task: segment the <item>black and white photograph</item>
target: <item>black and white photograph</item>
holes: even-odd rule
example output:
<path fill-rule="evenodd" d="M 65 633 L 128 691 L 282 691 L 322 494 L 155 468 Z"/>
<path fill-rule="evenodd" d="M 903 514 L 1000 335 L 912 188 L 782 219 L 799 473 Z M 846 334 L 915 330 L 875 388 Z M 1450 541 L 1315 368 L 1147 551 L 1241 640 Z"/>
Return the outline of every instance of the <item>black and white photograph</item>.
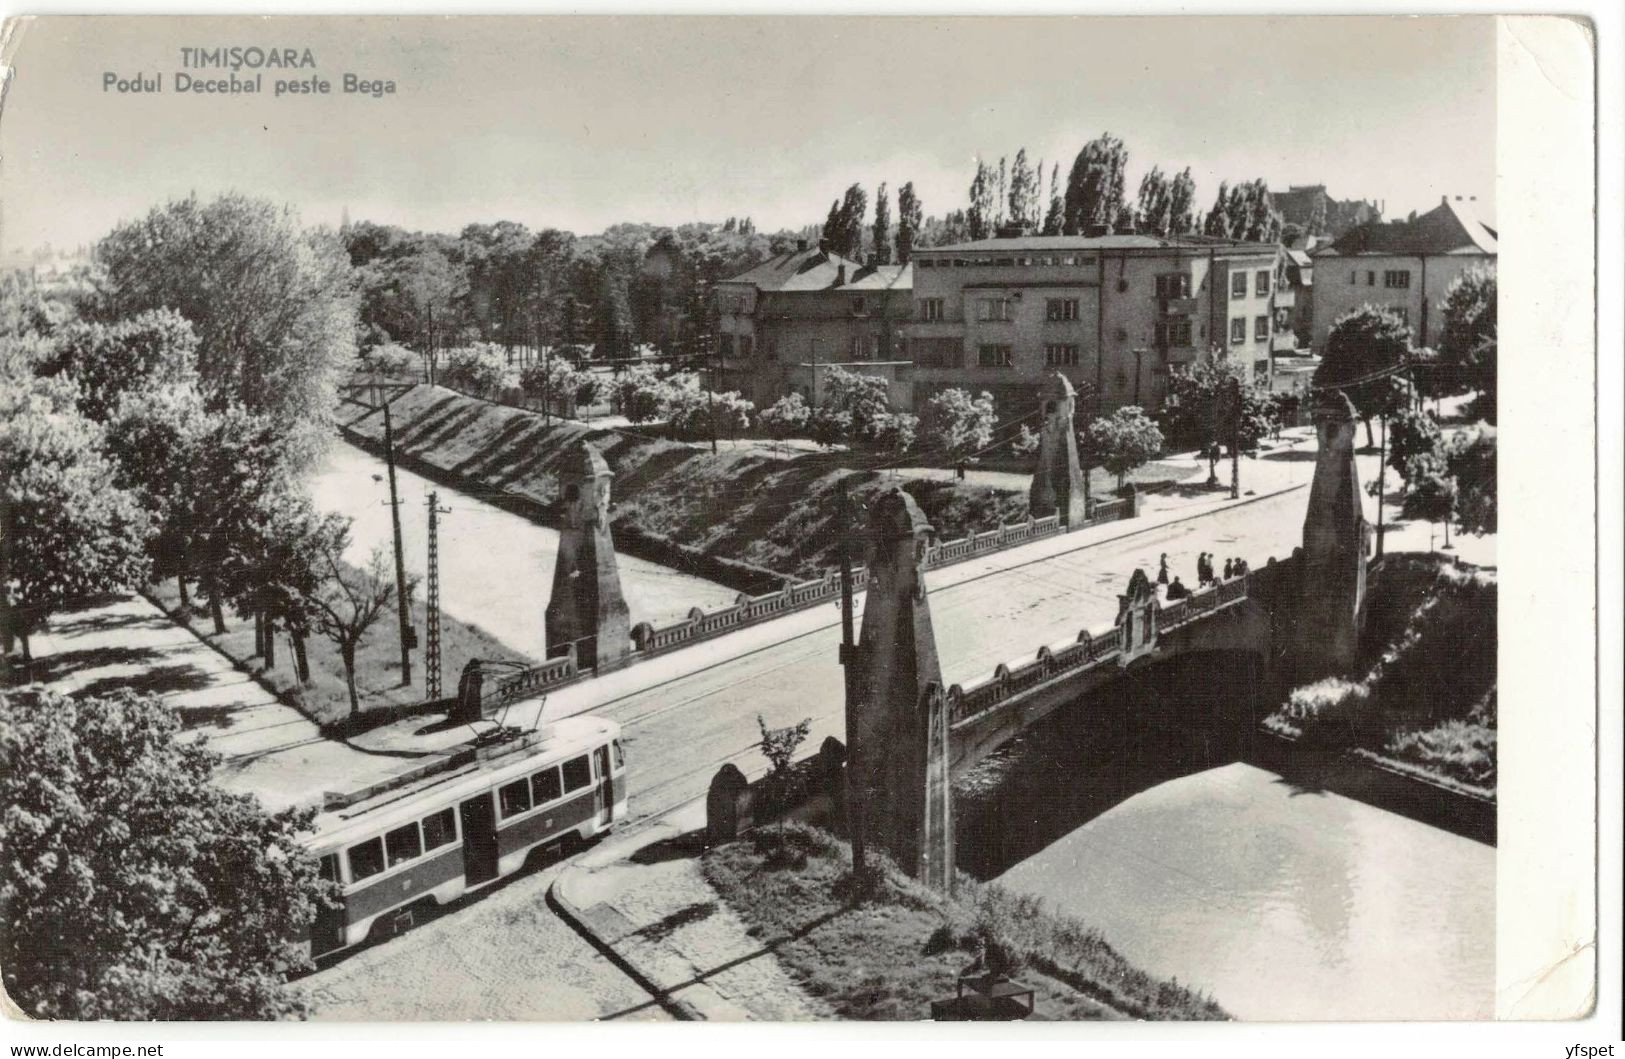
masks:
<path fill-rule="evenodd" d="M 1573 300 L 1524 296 L 1539 196 L 1509 191 L 1507 121 L 1551 95 L 1579 112 L 1515 151 L 1593 189 L 1594 38 L 1583 19 L 1456 16 L 83 16 L 18 14 L 0 42 L 0 964 L 9 1029 L 72 1023 L 1087 1022 L 1444 1023 L 1587 1018 L 1619 939 L 1596 937 L 1597 782 L 1598 645 L 1597 547 L 1593 201 L 1566 201 Z M 1546 327 L 1499 348 L 1502 313 Z M 1618 1042 L 1605 1020 L 1574 1040 Z"/>

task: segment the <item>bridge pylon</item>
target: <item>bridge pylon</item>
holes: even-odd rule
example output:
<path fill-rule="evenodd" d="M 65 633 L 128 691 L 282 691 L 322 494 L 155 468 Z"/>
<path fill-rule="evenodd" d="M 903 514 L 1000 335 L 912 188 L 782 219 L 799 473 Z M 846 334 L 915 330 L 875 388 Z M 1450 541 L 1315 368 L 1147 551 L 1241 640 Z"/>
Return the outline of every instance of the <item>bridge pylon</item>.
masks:
<path fill-rule="evenodd" d="M 913 499 L 899 489 L 882 494 L 872 508 L 866 598 L 859 644 L 861 703 L 852 713 L 848 766 L 864 800 L 864 830 L 868 839 L 886 849 L 903 869 L 927 884 L 945 888 L 951 885 L 954 864 L 949 764 L 949 720 L 924 577 L 927 546 L 932 528 Z"/>
<path fill-rule="evenodd" d="M 1303 530 L 1303 545 L 1297 573 L 1297 591 L 1288 647 L 1293 678 L 1299 681 L 1315 679 L 1333 672 L 1346 672 L 1355 664 L 1364 614 L 1367 563 L 1372 529 L 1364 518 L 1354 441 L 1357 416 L 1350 400 L 1338 390 L 1321 395 L 1313 411 L 1319 447 Z"/>
<path fill-rule="evenodd" d="M 1041 384 L 1039 393 L 1042 418 L 1038 462 L 1029 490 L 1029 510 L 1036 519 L 1058 514 L 1062 523 L 1069 526 L 1079 526 L 1087 517 L 1087 491 L 1080 463 L 1074 426 L 1076 394 L 1070 382 L 1057 370 Z"/>
<path fill-rule="evenodd" d="M 600 452 L 585 443 L 567 462 L 560 474 L 564 512 L 551 596 L 544 615 L 548 657 L 563 656 L 574 643 L 581 668 L 609 668 L 623 661 L 631 650 L 629 611 L 624 599 L 610 527 L 609 503 L 612 474 Z"/>

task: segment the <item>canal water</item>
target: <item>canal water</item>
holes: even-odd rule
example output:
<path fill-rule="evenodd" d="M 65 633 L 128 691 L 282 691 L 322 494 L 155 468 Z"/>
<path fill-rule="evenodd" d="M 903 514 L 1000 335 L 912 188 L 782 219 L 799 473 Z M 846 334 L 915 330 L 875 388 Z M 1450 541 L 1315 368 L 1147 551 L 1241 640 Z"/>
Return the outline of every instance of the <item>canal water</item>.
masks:
<path fill-rule="evenodd" d="M 540 660 L 545 654 L 544 612 L 550 595 L 559 533 L 398 468 L 397 487 L 401 503 L 403 544 L 408 572 L 423 575 L 427 566 L 427 495 L 437 487 L 442 510 L 438 527 L 442 610 L 445 614 L 483 629 L 517 652 Z M 345 441 L 334 439 L 310 482 L 316 506 L 322 511 L 343 513 L 353 519 L 351 546 L 345 558 L 364 563 L 376 545 L 389 553 L 392 537 L 385 463 Z M 622 554 L 617 561 L 633 625 L 644 620 L 660 625 L 675 621 L 697 606 L 709 611 L 733 604 L 737 592 L 722 585 Z"/>
<path fill-rule="evenodd" d="M 1093 925 L 1133 964 L 1213 996 L 1232 1016 L 1246 1020 L 1485 1019 L 1494 1015 L 1495 851 L 1492 847 L 1336 794 L 1299 787 L 1269 771 L 1236 761 L 1216 767 L 1162 764 L 1138 769 L 1145 775 L 1108 782 L 1083 822 L 995 876 L 1001 884 Z M 1077 800 L 1061 797 L 1048 803 L 1059 813 L 1077 812 Z"/>

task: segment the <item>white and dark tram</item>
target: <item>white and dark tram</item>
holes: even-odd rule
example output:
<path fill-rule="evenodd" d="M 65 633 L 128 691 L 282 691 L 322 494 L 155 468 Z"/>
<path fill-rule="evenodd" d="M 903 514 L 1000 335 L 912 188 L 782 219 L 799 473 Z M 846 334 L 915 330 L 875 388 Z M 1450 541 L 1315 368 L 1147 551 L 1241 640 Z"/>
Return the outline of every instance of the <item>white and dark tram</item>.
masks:
<path fill-rule="evenodd" d="M 320 956 L 362 943 L 377 926 L 390 933 L 408 924 L 415 906 L 446 903 L 519 870 L 534 848 L 590 838 L 607 830 L 627 812 L 626 767 L 618 723 L 603 718 L 580 716 L 561 719 L 535 732 L 507 731 L 387 782 L 345 795 L 329 795 L 307 847 L 318 857 L 322 877 L 340 885 L 340 908 L 319 907 L 310 935 L 312 955 Z"/>

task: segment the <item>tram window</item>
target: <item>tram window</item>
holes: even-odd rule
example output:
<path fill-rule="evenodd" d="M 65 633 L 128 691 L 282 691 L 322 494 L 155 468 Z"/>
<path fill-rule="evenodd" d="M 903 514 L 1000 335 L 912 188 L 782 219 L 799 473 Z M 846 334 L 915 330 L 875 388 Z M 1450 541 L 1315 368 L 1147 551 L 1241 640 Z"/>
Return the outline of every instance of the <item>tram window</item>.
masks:
<path fill-rule="evenodd" d="M 584 755 L 565 762 L 563 766 L 563 776 L 566 793 L 588 786 L 591 782 L 591 772 L 588 758 Z"/>
<path fill-rule="evenodd" d="M 618 739 L 612 741 L 615 768 L 619 769 L 624 767 L 625 763 L 624 753 L 622 745 Z"/>
<path fill-rule="evenodd" d="M 499 791 L 499 797 L 502 818 L 507 818 L 528 811 L 532 805 L 529 783 L 525 780 L 520 780 L 502 787 Z"/>
<path fill-rule="evenodd" d="M 553 766 L 541 772 L 535 773 L 531 778 L 533 799 L 536 805 L 541 805 L 561 797 L 562 791 L 558 769 Z"/>
<path fill-rule="evenodd" d="M 339 881 L 339 867 L 337 854 L 329 854 L 321 857 L 319 861 L 319 875 L 321 879 L 335 882 Z"/>
<path fill-rule="evenodd" d="M 417 822 L 414 822 L 387 832 L 385 838 L 388 866 L 393 867 L 408 860 L 421 856 L 422 852 L 422 842 Z"/>
<path fill-rule="evenodd" d="M 384 870 L 384 860 L 382 839 L 374 838 L 350 848 L 347 853 L 351 880 L 356 881 L 378 874 Z"/>
<path fill-rule="evenodd" d="M 449 807 L 426 818 L 422 821 L 424 844 L 425 850 L 431 850 L 454 842 L 456 838 L 455 819 L 454 811 Z"/>

